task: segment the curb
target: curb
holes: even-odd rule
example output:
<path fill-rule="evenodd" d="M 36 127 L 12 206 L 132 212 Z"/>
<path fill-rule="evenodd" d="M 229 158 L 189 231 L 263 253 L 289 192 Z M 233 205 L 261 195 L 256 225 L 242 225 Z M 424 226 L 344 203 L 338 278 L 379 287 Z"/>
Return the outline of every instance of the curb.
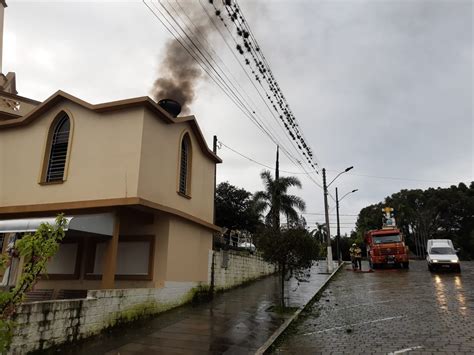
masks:
<path fill-rule="evenodd" d="M 316 295 L 318 295 L 326 286 L 332 278 L 345 264 L 343 261 L 333 272 L 326 280 L 317 290 L 311 298 L 304 306 L 300 308 L 277 329 L 267 340 L 255 353 L 255 355 L 263 355 L 271 346 L 277 339 L 299 315 L 309 305 Z"/>

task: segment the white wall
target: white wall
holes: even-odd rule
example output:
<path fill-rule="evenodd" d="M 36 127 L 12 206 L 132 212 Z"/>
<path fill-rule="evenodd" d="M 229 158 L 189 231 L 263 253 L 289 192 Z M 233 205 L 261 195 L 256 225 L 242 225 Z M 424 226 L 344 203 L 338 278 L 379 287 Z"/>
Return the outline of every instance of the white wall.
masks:
<path fill-rule="evenodd" d="M 15 319 L 17 325 L 9 354 L 25 354 L 33 350 L 44 349 L 68 341 L 75 341 L 98 333 L 102 330 L 115 325 L 121 321 L 131 321 L 147 315 L 159 313 L 190 301 L 198 284 L 193 282 L 166 282 L 165 287 L 158 289 L 149 288 L 137 289 L 96 290 L 88 292 L 87 299 L 45 301 L 28 303 L 22 305 Z"/>
<path fill-rule="evenodd" d="M 209 266 L 212 262 L 212 253 L 214 253 L 214 282 L 216 289 L 226 289 L 240 285 L 244 283 L 276 272 L 276 267 L 272 264 L 265 262 L 260 256 L 253 254 L 248 254 L 244 252 L 232 251 L 224 251 L 211 251 L 209 258 Z M 211 280 L 212 270 L 210 266 L 209 271 L 209 280 Z"/>

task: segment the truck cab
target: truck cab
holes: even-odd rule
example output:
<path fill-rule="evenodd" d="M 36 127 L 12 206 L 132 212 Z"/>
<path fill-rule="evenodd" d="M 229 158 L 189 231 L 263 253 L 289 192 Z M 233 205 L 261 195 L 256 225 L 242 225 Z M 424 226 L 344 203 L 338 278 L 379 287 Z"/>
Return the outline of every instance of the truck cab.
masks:
<path fill-rule="evenodd" d="M 456 254 L 452 241 L 448 239 L 432 239 L 427 241 L 427 255 L 426 259 L 428 264 L 428 269 L 432 271 L 445 269 L 460 272 L 461 270 L 458 256 Z"/>
<path fill-rule="evenodd" d="M 369 266 L 373 269 L 383 265 L 400 266 L 404 268 L 409 268 L 408 249 L 405 243 L 404 238 L 399 229 L 393 228 L 391 229 L 386 229 L 374 230 L 367 232 L 365 239 L 367 246 L 368 252 Z"/>

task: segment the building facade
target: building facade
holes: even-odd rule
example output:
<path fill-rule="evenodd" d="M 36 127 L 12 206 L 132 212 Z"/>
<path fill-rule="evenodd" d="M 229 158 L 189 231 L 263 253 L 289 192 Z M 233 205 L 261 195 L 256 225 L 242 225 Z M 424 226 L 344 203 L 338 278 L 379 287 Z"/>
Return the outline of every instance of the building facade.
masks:
<path fill-rule="evenodd" d="M 220 229 L 213 224 L 213 206 L 215 165 L 221 161 L 207 146 L 194 117 L 174 117 L 148 97 L 92 105 L 63 92 L 58 92 L 42 103 L 36 103 L 16 95 L 0 93 L 18 102 L 20 107 L 0 118 L 0 231 L 5 233 L 24 232 L 22 225 L 30 218 L 48 221 L 60 212 L 71 218 L 70 228 L 57 256 L 51 261 L 47 277 L 37 287 L 83 289 L 144 287 L 162 287 L 165 281 L 208 282 L 208 255 L 212 247 L 212 234 Z M 23 102 L 33 106 L 26 114 L 10 117 L 21 111 Z"/>

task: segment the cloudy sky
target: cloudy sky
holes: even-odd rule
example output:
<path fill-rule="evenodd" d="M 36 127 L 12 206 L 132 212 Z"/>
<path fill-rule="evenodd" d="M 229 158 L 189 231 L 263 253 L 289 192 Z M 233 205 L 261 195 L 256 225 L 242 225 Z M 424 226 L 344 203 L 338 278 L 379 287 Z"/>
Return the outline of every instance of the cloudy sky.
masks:
<path fill-rule="evenodd" d="M 473 1 L 376 0 L 328 1 L 312 0 L 240 1 L 242 10 L 321 167 L 327 167 L 330 180 L 345 167 L 354 166 L 352 171 L 339 177 L 330 188 L 332 195 L 337 185 L 341 195 L 354 189 L 360 191 L 347 197 L 341 204 L 343 232 L 349 232 L 360 209 L 402 189 L 437 187 L 474 179 L 473 66 Z M 93 103 L 149 95 L 154 82 L 160 75 L 160 61 L 164 57 L 166 44 L 172 37 L 141 1 L 10 1 L 6 10 L 3 69 L 16 72 L 18 93 L 41 101 L 60 89 Z M 195 114 L 210 145 L 214 134 L 226 145 L 263 164 L 274 166 L 275 146 L 267 136 L 260 132 L 209 78 L 203 77 L 198 84 L 191 113 Z M 267 124 L 278 129 L 247 77 L 219 34 L 215 32 L 208 37 L 212 50 L 224 62 L 230 76 Z M 262 188 L 259 174 L 263 168 L 223 147 L 218 152 L 225 162 L 218 167 L 218 181 L 228 181 L 253 192 Z M 282 154 L 281 169 L 299 174 L 304 189 L 291 191 L 302 196 L 307 203 L 307 221 L 311 224 L 323 221 L 323 195 L 321 190 Z M 175 0 L 162 0 L 166 6 L 176 5 Z M 208 0 L 201 0 L 210 11 Z M 283 143 L 288 144 L 279 130 Z M 312 176 L 320 183 L 320 176 Z"/>

